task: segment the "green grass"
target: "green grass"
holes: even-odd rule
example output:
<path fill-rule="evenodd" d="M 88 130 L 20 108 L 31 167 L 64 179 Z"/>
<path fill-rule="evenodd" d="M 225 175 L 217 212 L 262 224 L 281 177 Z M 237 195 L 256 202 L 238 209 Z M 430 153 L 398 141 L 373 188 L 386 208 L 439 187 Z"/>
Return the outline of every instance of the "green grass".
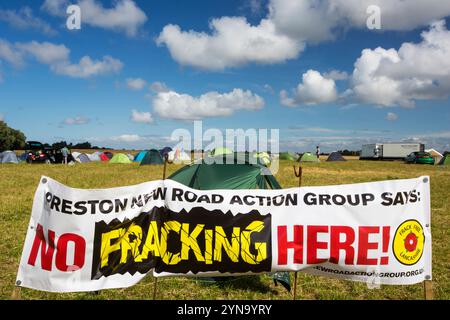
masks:
<path fill-rule="evenodd" d="M 41 176 L 46 175 L 72 187 L 83 188 L 106 188 L 129 185 L 162 178 L 162 166 L 113 165 L 102 163 L 93 163 L 68 167 L 57 165 L 0 165 L 0 289 L 0 299 L 10 299 L 12 292 L 32 207 L 33 196 Z M 354 160 L 343 163 L 337 162 L 333 163 L 303 164 L 303 186 L 342 184 L 418 177 L 422 175 L 430 175 L 431 181 L 432 232 L 433 238 L 433 277 L 434 295 L 436 299 L 450 299 L 450 207 L 449 203 L 450 191 L 450 168 L 441 166 L 409 165 L 399 162 L 375 162 Z M 157 299 L 292 299 L 291 293 L 287 292 L 282 286 L 275 286 L 268 275 L 245 277 L 222 283 L 212 283 L 185 277 L 159 278 Z M 384 286 L 380 289 L 368 289 L 366 284 L 307 275 L 299 272 L 298 279 L 298 298 L 306 299 L 423 299 L 423 284 L 407 286 Z M 22 299 L 153 299 L 153 279 L 149 276 L 133 287 L 124 289 L 104 290 L 98 295 L 87 293 L 55 294 L 21 288 Z M 276 177 L 283 187 L 294 187 L 298 185 L 298 180 L 293 173 L 293 162 L 282 161 Z M 181 166 L 168 165 L 168 175 L 176 170 Z"/>

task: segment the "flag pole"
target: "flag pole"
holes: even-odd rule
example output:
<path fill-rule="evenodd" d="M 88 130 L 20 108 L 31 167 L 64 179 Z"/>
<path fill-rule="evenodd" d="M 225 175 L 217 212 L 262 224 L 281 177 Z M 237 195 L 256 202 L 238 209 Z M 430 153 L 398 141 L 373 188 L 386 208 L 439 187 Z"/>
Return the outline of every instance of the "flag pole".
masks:
<path fill-rule="evenodd" d="M 302 168 L 299 164 L 299 169 L 298 173 L 297 170 L 295 166 L 293 167 L 295 176 L 299 178 L 298 183 L 298 187 L 301 187 L 302 181 Z M 297 292 L 297 284 L 298 274 L 297 270 L 294 274 L 294 285 L 293 300 L 296 300 Z"/>
<path fill-rule="evenodd" d="M 167 179 L 166 178 L 166 174 L 168 158 L 168 154 L 165 154 L 164 157 L 163 177 L 163 180 Z M 155 276 L 154 281 L 153 296 L 153 300 L 156 300 L 157 288 L 158 278 L 156 277 Z"/>

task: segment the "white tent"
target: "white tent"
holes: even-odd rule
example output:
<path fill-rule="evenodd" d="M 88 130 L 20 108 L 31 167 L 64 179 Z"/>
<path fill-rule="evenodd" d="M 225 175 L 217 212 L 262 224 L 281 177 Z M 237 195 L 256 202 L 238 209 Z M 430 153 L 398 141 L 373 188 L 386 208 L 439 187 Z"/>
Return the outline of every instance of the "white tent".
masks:
<path fill-rule="evenodd" d="M 97 162 L 101 161 L 99 154 L 95 153 L 91 153 L 93 154 L 87 154 L 87 155 L 91 161 L 93 161 Z"/>
<path fill-rule="evenodd" d="M 179 163 L 190 163 L 191 161 L 191 156 L 185 152 L 183 151 L 177 150 L 173 150 L 168 153 L 168 161 L 171 162 L 178 164 Z"/>
<path fill-rule="evenodd" d="M 434 149 L 428 149 L 424 151 L 427 152 L 431 154 L 431 155 L 435 160 L 435 162 L 433 163 L 438 164 L 440 162 L 443 157 L 443 155 Z"/>
<path fill-rule="evenodd" d="M 77 159 L 78 157 L 81 153 L 77 152 L 73 152 L 71 153 L 74 159 Z"/>

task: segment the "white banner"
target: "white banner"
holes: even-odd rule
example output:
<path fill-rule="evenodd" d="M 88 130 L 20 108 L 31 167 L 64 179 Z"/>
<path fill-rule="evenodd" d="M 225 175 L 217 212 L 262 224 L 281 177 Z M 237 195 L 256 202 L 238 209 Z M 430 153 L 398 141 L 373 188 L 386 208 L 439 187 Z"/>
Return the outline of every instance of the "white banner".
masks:
<path fill-rule="evenodd" d="M 284 271 L 303 271 L 314 274 L 369 283 L 398 285 L 414 284 L 430 278 L 432 269 L 429 176 L 412 179 L 319 187 L 307 187 L 276 190 L 222 190 L 202 191 L 191 189 L 171 180 L 149 182 L 133 186 L 98 190 L 86 190 L 70 188 L 43 176 L 35 195 L 32 212 L 18 273 L 16 284 L 24 287 L 55 292 L 92 291 L 133 286 L 150 272 L 156 276 L 177 275 L 208 276 L 235 275 Z"/>

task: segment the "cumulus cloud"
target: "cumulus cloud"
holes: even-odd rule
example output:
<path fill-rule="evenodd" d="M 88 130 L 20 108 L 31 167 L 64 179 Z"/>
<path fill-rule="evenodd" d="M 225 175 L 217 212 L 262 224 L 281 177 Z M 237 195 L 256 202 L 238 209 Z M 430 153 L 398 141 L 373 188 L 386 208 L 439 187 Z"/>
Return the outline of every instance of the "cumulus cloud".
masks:
<path fill-rule="evenodd" d="M 163 82 L 155 81 L 157 82 L 153 82 L 150 86 L 150 88 L 153 92 L 157 93 L 162 92 L 166 92 L 170 91 L 170 90 L 164 82 Z"/>
<path fill-rule="evenodd" d="M 335 80 L 335 81 L 344 80 L 348 79 L 349 76 L 346 71 L 332 70 L 328 72 L 326 72 L 323 74 L 324 78 Z"/>
<path fill-rule="evenodd" d="M 355 63 L 352 78 L 352 91 L 360 101 L 386 107 L 399 105 L 403 107 L 414 107 L 415 100 L 434 99 L 444 99 L 450 95 L 450 53 L 450 34 L 445 25 L 445 20 L 431 23 L 430 29 L 421 34 L 422 39 L 421 43 L 403 43 L 399 49 L 386 49 L 379 47 L 375 49 L 364 49 Z"/>
<path fill-rule="evenodd" d="M 252 62 L 266 64 L 278 63 L 297 57 L 304 48 L 304 44 L 277 32 L 275 26 L 270 20 L 264 19 L 256 26 L 250 25 L 244 17 L 222 17 L 211 21 L 210 25 L 211 33 L 188 31 L 182 31 L 178 25 L 168 25 L 164 27 L 157 40 L 158 44 L 167 46 L 171 55 L 178 63 L 202 69 L 215 70 L 222 70 L 226 68 L 240 66 Z"/>
<path fill-rule="evenodd" d="M 324 77 L 317 71 L 309 69 L 302 77 L 302 82 L 293 90 L 293 97 L 289 96 L 288 92 L 284 90 L 280 92 L 280 103 L 289 107 L 294 107 L 300 105 L 314 105 L 324 103 L 334 102 L 338 97 L 335 83 L 333 79 L 328 79 Z"/>
<path fill-rule="evenodd" d="M 110 8 L 105 8 L 100 1 L 92 0 L 80 0 L 76 3 L 80 6 L 81 12 L 81 17 L 82 25 L 85 24 L 92 26 L 115 31 L 123 32 L 129 36 L 136 36 L 139 30 L 145 23 L 148 19 L 144 11 L 139 8 L 133 0 L 119 0 L 114 2 L 114 6 Z M 68 5 L 73 4 L 67 0 L 46 0 L 42 6 L 42 9 L 48 12 L 49 14 L 62 17 L 66 15 L 65 11 Z"/>
<path fill-rule="evenodd" d="M 46 35 L 52 36 L 57 33 L 48 23 L 43 20 L 39 18 L 34 16 L 31 7 L 25 6 L 16 11 L 17 10 L 6 10 L 0 9 L 0 21 L 7 23 L 13 27 L 19 29 L 30 29 L 35 30 L 41 32 Z"/>
<path fill-rule="evenodd" d="M 124 135 L 116 136 L 111 138 L 112 141 L 121 142 L 136 142 L 142 140 L 142 137 L 136 134 L 122 134 Z"/>
<path fill-rule="evenodd" d="M 153 122 L 153 120 L 152 116 L 150 112 L 140 112 L 137 110 L 133 109 L 132 111 L 131 120 L 134 122 L 138 123 L 142 123 L 149 124 Z"/>
<path fill-rule="evenodd" d="M 379 6 L 382 14 L 382 30 L 410 30 L 426 25 L 430 22 L 450 15 L 450 1 L 434 0 L 427 1 L 419 0 L 329 0 L 270 0 L 268 6 L 269 14 L 256 25 L 250 25 L 244 17 L 221 17 L 212 20 L 210 24 L 210 32 L 187 31 L 181 30 L 180 26 L 171 24 L 165 26 L 157 39 L 157 43 L 166 45 L 173 59 L 182 65 L 186 65 L 201 69 L 220 70 L 230 67 L 235 67 L 251 63 L 279 63 L 298 57 L 307 43 L 317 43 L 334 39 L 339 35 L 352 28 L 367 28 L 366 23 L 369 16 L 366 9 L 372 5 Z"/>
<path fill-rule="evenodd" d="M 25 57 L 30 56 L 34 58 L 40 63 L 48 65 L 52 71 L 58 74 L 76 78 L 88 78 L 94 76 L 116 73 L 120 72 L 123 66 L 122 62 L 110 56 L 105 56 L 100 60 L 94 60 L 88 56 L 83 56 L 77 64 L 70 61 L 70 50 L 64 45 L 60 45 L 47 42 L 40 42 L 34 41 L 23 43 L 10 44 L 9 42 L 0 39 L 0 58 L 16 66 L 23 65 Z"/>
<path fill-rule="evenodd" d="M 302 39 L 309 42 L 315 43 L 332 39 L 347 29 L 354 28 L 366 28 L 366 22 L 369 16 L 366 9 L 373 4 L 381 9 L 381 30 L 411 30 L 426 25 L 432 21 L 448 16 L 450 12 L 450 2 L 438 0 L 425 1 L 421 0 L 307 0 L 300 1 L 284 0 L 271 0 L 269 4 L 269 18 L 276 26 L 279 31 L 295 39 Z"/>
<path fill-rule="evenodd" d="M 386 116 L 386 120 L 390 121 L 394 121 L 398 119 L 398 115 L 394 113 L 390 112 L 388 112 Z"/>
<path fill-rule="evenodd" d="M 208 117 L 223 117 L 232 115 L 236 110 L 256 110 L 261 109 L 264 105 L 264 99 L 248 90 L 234 89 L 228 93 L 208 92 L 198 97 L 194 97 L 187 94 L 181 94 L 174 91 L 160 92 L 153 98 L 153 103 L 154 111 L 160 116 L 164 118 L 180 120 L 197 120 Z"/>
<path fill-rule="evenodd" d="M 79 116 L 75 117 L 69 117 L 65 119 L 62 123 L 62 124 L 70 126 L 75 125 L 84 125 L 89 123 L 90 121 L 90 119 L 82 116 Z"/>
<path fill-rule="evenodd" d="M 140 78 L 127 78 L 126 81 L 126 87 L 132 90 L 142 90 L 147 84 L 147 83 L 144 79 Z"/>

